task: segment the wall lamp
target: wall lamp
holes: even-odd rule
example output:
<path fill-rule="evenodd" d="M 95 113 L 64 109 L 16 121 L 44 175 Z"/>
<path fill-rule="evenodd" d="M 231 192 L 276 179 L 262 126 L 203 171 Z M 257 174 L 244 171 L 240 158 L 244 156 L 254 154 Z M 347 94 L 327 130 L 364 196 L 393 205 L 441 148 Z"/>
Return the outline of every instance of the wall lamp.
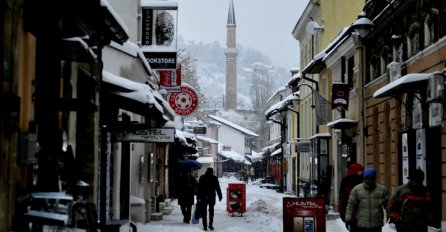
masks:
<path fill-rule="evenodd" d="M 357 33 L 358 33 L 361 38 L 365 38 L 369 33 L 370 32 L 374 25 L 372 21 L 368 18 L 366 13 L 365 12 L 361 12 L 358 16 L 356 21 L 351 25 L 351 28 Z"/>

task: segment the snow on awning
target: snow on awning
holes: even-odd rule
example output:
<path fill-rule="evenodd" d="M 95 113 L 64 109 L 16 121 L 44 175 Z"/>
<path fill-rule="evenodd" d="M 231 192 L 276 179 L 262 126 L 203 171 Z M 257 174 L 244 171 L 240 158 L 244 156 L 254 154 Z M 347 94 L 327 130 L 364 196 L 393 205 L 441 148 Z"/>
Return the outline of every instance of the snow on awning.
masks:
<path fill-rule="evenodd" d="M 358 121 L 350 119 L 344 118 L 340 118 L 326 124 L 327 126 L 332 128 L 337 129 L 349 128 L 354 126 L 357 125 Z"/>
<path fill-rule="evenodd" d="M 114 91 L 114 94 L 136 101 L 145 104 L 151 105 L 156 108 L 159 112 L 163 114 L 164 112 L 163 108 L 158 102 L 155 98 L 155 92 L 146 84 L 141 83 L 132 81 L 126 78 L 115 75 L 104 70 L 102 73 L 103 78 L 101 79 L 105 82 L 126 89 L 130 91 Z"/>
<path fill-rule="evenodd" d="M 235 160 L 233 161 L 244 163 L 245 161 L 245 157 L 237 152 L 232 150 L 227 151 L 223 150 L 222 150 L 218 153 L 224 157 L 230 159 Z"/>
<path fill-rule="evenodd" d="M 188 144 L 187 139 L 191 140 L 196 142 L 197 140 L 193 134 L 179 130 L 176 130 L 176 132 L 175 137 L 181 140 L 186 141 L 186 144 Z"/>
<path fill-rule="evenodd" d="M 273 153 L 271 153 L 270 157 L 271 155 L 271 157 L 276 155 L 282 153 L 282 148 L 278 148 L 280 149 L 276 149 Z"/>
<path fill-rule="evenodd" d="M 97 61 L 98 56 L 88 44 L 86 41 L 87 40 L 88 42 L 89 38 L 87 37 L 72 37 L 68 38 L 63 38 L 62 41 L 62 54 L 65 59 L 68 59 L 73 61 L 84 62 L 93 62 Z"/>
<path fill-rule="evenodd" d="M 214 163 L 214 161 L 213 157 L 198 157 L 196 161 L 202 164 L 210 164 Z"/>
<path fill-rule="evenodd" d="M 422 82 L 426 82 L 429 77 L 432 74 L 420 73 L 411 73 L 401 77 L 377 90 L 373 95 L 374 98 L 380 98 L 398 94 L 400 94 L 413 91 L 414 88 L 419 88 L 419 84 Z"/>
<path fill-rule="evenodd" d="M 220 142 L 216 140 L 205 136 L 196 135 L 195 137 L 199 140 L 207 142 L 211 144 L 217 144 Z"/>
<path fill-rule="evenodd" d="M 331 134 L 329 133 L 319 133 L 317 134 L 316 134 L 310 137 L 309 139 L 312 140 L 310 139 L 323 138 L 330 138 L 331 136 Z"/>
<path fill-rule="evenodd" d="M 263 153 L 264 152 L 271 152 L 277 149 L 276 148 L 279 144 L 280 146 L 280 142 L 277 142 L 269 146 L 265 147 L 261 149 Z"/>

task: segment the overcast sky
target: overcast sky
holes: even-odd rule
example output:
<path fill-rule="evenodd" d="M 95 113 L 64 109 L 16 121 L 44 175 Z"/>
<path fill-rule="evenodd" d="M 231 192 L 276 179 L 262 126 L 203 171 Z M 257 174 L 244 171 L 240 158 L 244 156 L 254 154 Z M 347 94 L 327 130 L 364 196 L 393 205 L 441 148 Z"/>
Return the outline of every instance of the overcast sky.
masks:
<path fill-rule="evenodd" d="M 299 45 L 292 35 L 292 31 L 309 0 L 234 0 L 234 4 L 237 30 L 237 43 L 246 47 L 250 47 L 263 53 L 271 59 L 275 66 L 294 67 L 298 66 L 299 56 Z M 226 28 L 229 4 L 229 0 L 178 0 L 178 33 L 186 41 L 190 40 L 201 41 L 207 43 L 218 41 L 226 48 Z"/>

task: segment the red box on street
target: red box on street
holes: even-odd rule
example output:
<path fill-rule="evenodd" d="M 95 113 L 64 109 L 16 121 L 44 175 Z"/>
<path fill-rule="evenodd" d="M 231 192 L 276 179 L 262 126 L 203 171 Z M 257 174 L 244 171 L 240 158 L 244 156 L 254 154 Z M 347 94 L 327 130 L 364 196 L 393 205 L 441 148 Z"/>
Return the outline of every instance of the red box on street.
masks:
<path fill-rule="evenodd" d="M 242 183 L 230 183 L 229 185 L 228 183 L 227 194 L 227 212 L 230 213 L 240 213 L 241 216 L 245 211 L 246 213 L 246 184 Z"/>

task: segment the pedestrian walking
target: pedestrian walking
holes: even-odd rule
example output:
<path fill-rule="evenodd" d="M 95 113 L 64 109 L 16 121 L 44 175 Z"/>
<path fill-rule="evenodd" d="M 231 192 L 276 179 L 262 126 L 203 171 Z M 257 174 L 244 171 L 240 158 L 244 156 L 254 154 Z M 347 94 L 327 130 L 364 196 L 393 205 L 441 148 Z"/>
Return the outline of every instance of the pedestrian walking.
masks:
<path fill-rule="evenodd" d="M 189 223 L 191 219 L 192 207 L 194 204 L 194 196 L 196 192 L 197 182 L 195 178 L 191 175 L 189 171 L 185 170 L 183 170 L 180 175 L 180 177 L 178 183 L 179 196 L 178 197 L 178 204 L 180 205 L 184 223 Z"/>
<path fill-rule="evenodd" d="M 355 186 L 362 183 L 363 181 L 363 172 L 364 168 L 361 164 L 353 163 L 355 164 L 351 164 L 345 176 L 342 178 L 338 197 L 338 211 L 340 215 L 342 221 L 345 222 L 345 215 L 348 201 L 350 194 L 350 193 Z M 350 229 L 353 230 L 356 228 L 356 220 L 354 217 L 350 222 Z"/>
<path fill-rule="evenodd" d="M 207 168 L 206 172 L 199 178 L 197 193 L 197 197 L 201 210 L 202 222 L 203 228 L 206 232 L 208 227 L 207 220 L 207 208 L 209 213 L 209 229 L 214 230 L 213 224 L 214 212 L 214 207 L 216 200 L 216 196 L 217 194 L 220 202 L 222 199 L 222 194 L 220 186 L 218 179 L 214 174 L 213 168 Z"/>
<path fill-rule="evenodd" d="M 385 186 L 380 184 L 376 183 L 376 170 L 372 168 L 366 168 L 364 171 L 364 179 L 363 183 L 356 186 L 351 191 L 348 201 L 345 217 L 346 228 L 351 231 L 364 232 L 381 232 L 384 221 L 384 211 L 387 205 L 389 197 L 389 193 Z M 356 228 L 351 228 L 350 225 L 356 219 Z"/>
<path fill-rule="evenodd" d="M 397 231 L 412 232 L 428 232 L 428 220 L 432 217 L 431 206 L 431 201 L 428 190 L 423 184 L 425 176 L 423 170 L 417 169 L 413 175 L 409 175 L 408 179 L 409 179 L 408 183 L 400 186 L 392 196 L 388 204 L 388 210 L 390 219 L 390 223 L 394 223 L 396 227 Z"/>

